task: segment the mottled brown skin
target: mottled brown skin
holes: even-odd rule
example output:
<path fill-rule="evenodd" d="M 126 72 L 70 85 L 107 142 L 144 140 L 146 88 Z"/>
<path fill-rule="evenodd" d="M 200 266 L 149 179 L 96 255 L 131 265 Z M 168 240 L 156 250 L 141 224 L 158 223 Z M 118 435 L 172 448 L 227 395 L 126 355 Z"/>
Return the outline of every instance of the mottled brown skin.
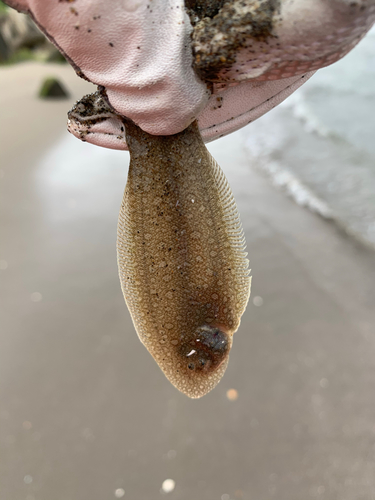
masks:
<path fill-rule="evenodd" d="M 233 334 L 238 328 L 249 297 L 250 280 L 243 233 L 236 205 L 228 183 L 220 168 L 204 146 L 196 122 L 175 136 L 152 136 L 144 132 L 131 122 L 125 122 L 126 137 L 131 157 L 128 179 L 120 212 L 118 230 L 118 264 L 123 293 L 139 337 L 173 385 L 189 397 L 199 398 L 214 388 L 225 372 L 232 343 Z"/>

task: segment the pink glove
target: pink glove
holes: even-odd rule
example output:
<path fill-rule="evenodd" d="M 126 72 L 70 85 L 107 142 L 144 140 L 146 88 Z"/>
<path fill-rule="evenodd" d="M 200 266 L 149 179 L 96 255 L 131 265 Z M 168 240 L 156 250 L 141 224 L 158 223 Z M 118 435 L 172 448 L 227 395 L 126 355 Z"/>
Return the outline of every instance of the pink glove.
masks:
<path fill-rule="evenodd" d="M 234 131 L 254 120 L 280 103 L 308 79 L 314 71 L 338 60 L 355 46 L 375 21 L 375 0 L 248 0 L 244 2 L 230 0 L 219 9 L 222 2 L 204 1 L 186 0 L 194 8 L 187 12 L 182 0 L 60 0 L 6 0 L 11 6 L 32 16 L 40 28 L 67 58 L 80 76 L 100 86 L 102 91 L 77 103 L 70 113 L 68 128 L 77 137 L 102 146 L 117 149 L 127 149 L 119 115 L 126 116 L 147 132 L 156 135 L 171 135 L 184 129 L 196 118 L 204 140 L 209 141 Z"/>

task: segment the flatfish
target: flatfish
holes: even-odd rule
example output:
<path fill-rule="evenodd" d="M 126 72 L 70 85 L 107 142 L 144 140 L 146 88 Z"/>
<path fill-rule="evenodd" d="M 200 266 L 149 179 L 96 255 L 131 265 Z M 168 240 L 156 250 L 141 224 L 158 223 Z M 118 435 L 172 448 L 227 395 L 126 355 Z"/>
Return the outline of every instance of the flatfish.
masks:
<path fill-rule="evenodd" d="M 119 216 L 117 247 L 119 273 L 123 294 L 133 320 L 138 336 L 172 384 L 179 390 L 191 398 L 202 397 L 216 386 L 226 370 L 234 333 L 238 328 L 249 298 L 251 281 L 244 236 L 237 207 L 230 187 L 221 169 L 205 147 L 196 121 L 178 134 L 170 136 L 152 136 L 127 119 L 124 123 L 131 158 L 128 177 Z"/>

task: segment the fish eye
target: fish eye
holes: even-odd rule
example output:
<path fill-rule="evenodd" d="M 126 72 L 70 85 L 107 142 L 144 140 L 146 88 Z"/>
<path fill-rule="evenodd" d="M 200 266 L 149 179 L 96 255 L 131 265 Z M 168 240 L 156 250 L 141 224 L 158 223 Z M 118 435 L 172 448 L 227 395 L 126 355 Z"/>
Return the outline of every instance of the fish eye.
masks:
<path fill-rule="evenodd" d="M 202 373 L 209 373 L 214 371 L 222 364 L 229 354 L 230 346 L 228 335 L 217 327 L 213 327 L 209 325 L 202 325 L 195 330 L 192 334 L 186 336 L 181 343 L 178 349 L 179 356 L 183 359 L 188 370 Z"/>

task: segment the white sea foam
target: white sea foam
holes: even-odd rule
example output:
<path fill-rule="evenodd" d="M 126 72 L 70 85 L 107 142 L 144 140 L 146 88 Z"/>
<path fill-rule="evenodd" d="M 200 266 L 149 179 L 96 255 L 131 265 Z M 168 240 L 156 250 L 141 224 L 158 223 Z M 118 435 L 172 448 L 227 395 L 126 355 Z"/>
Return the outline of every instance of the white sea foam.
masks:
<path fill-rule="evenodd" d="M 354 50 L 340 61 L 327 68 L 320 70 L 304 85 L 279 106 L 248 126 L 245 131 L 247 148 L 253 164 L 266 173 L 274 185 L 280 187 L 299 204 L 335 221 L 351 235 L 375 247 L 375 45 L 375 29 L 373 29 Z"/>
<path fill-rule="evenodd" d="M 294 117 L 302 121 L 304 125 L 306 132 L 314 132 L 322 137 L 326 137 L 333 136 L 333 131 L 328 128 L 319 118 L 313 111 L 306 98 L 305 93 L 303 91 L 294 93 L 289 99 L 280 104 L 286 108 L 290 108 Z"/>
<path fill-rule="evenodd" d="M 327 219 L 331 219 L 333 215 L 332 211 L 328 205 L 322 200 L 317 197 L 312 191 L 290 172 L 284 169 L 275 162 L 263 162 L 257 164 L 263 172 L 265 172 L 275 186 L 281 188 L 299 205 L 305 207 Z"/>

